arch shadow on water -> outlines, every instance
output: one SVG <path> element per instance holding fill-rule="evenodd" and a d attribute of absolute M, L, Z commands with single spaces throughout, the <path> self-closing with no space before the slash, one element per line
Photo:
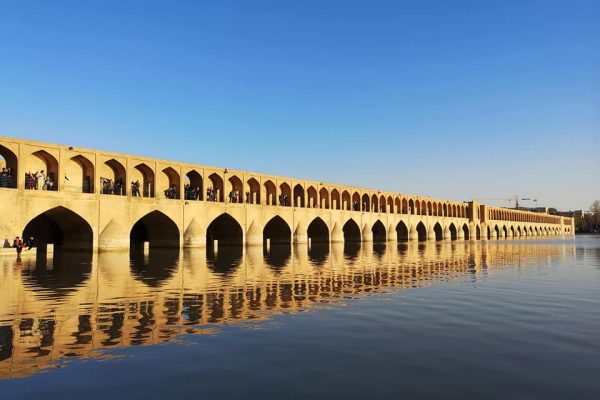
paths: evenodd
<path fill-rule="evenodd" d="M 345 242 L 344 245 L 343 254 L 344 252 L 344 258 L 349 261 L 353 261 L 358 260 L 361 247 L 361 243 L 359 242 Z"/>
<path fill-rule="evenodd" d="M 23 278 L 27 285 L 33 290 L 43 290 L 47 296 L 49 291 L 54 296 L 64 296 L 73 291 L 78 287 L 84 284 L 89 279 L 92 268 L 92 261 L 93 255 L 91 251 L 89 252 L 57 252 L 51 259 L 44 257 L 39 257 L 35 260 L 23 265 L 22 274 Z"/>
<path fill-rule="evenodd" d="M 324 265 L 328 258 L 330 250 L 328 242 L 316 242 L 311 245 L 308 250 L 308 256 L 310 261 L 316 266 L 320 266 Z"/>
<path fill-rule="evenodd" d="M 221 275 L 228 276 L 232 274 L 241 264 L 243 260 L 243 247 L 236 245 L 226 245 L 222 246 L 219 246 L 218 251 L 213 251 L 207 252 L 207 267 L 213 272 Z"/>
<path fill-rule="evenodd" d="M 179 256 L 179 248 L 156 248 L 149 251 L 148 255 L 138 252 L 132 252 L 130 256 L 130 265 L 133 277 L 151 287 L 158 287 L 171 277 L 176 272 Z"/>
<path fill-rule="evenodd" d="M 378 259 L 380 259 L 385 255 L 386 251 L 386 243 L 384 242 L 376 242 L 374 243 L 373 244 L 373 252 Z"/>
<path fill-rule="evenodd" d="M 287 243 L 282 243 L 278 244 L 274 244 L 270 246 L 270 249 L 264 249 L 265 253 L 264 258 L 265 263 L 275 272 L 279 272 L 289 263 L 291 256 L 291 244 Z"/>

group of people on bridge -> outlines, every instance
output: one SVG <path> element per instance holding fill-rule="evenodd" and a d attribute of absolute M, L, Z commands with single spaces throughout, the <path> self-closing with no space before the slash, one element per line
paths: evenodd
<path fill-rule="evenodd" d="M 100 177 L 101 185 L 101 193 L 106 194 L 123 195 L 123 182 L 122 178 L 117 179 L 114 181 L 108 178 Z"/>
<path fill-rule="evenodd" d="M 25 188 L 29 190 L 46 190 L 51 191 L 56 190 L 55 179 L 53 172 L 45 176 L 44 170 L 41 170 L 34 173 L 26 172 L 25 177 Z"/>
<path fill-rule="evenodd" d="M 5 188 L 13 187 L 14 185 L 14 180 L 12 168 L 8 167 L 4 168 L 2 168 L 2 170 L 0 174 L 0 187 Z"/>

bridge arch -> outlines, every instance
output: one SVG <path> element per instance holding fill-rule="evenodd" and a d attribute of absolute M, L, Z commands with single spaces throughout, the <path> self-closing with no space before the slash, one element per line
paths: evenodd
<path fill-rule="evenodd" d="M 287 206 L 291 206 L 292 202 L 292 197 L 291 188 L 289 184 L 285 182 L 284 182 L 279 185 L 281 200 L 279 203 L 279 205 Z"/>
<path fill-rule="evenodd" d="M 93 231 L 90 224 L 82 217 L 78 214 L 67 208 L 62 206 L 58 206 L 44 212 L 31 219 L 25 227 L 23 231 L 22 238 L 29 238 L 33 236 L 38 256 L 46 253 L 48 244 L 53 244 L 55 252 L 74 250 L 92 251 L 93 247 Z"/>
<path fill-rule="evenodd" d="M 266 204 L 269 205 L 277 205 L 276 194 L 276 187 L 274 183 L 270 180 L 266 180 L 264 184 L 265 191 L 266 197 Z"/>
<path fill-rule="evenodd" d="M 423 222 L 419 222 L 416 227 L 416 229 L 418 241 L 426 241 L 427 239 L 427 230 Z"/>
<path fill-rule="evenodd" d="M 370 206 L 370 200 L 368 194 L 363 194 L 361 201 L 362 199 L 361 210 L 364 211 L 370 211 L 371 207 Z"/>
<path fill-rule="evenodd" d="M 350 194 L 347 190 L 343 190 L 341 198 L 342 198 L 342 209 L 344 210 L 348 210 L 348 211 L 352 209 L 351 206 L 351 198 Z"/>
<path fill-rule="evenodd" d="M 308 207 L 311 208 L 317 208 L 318 206 L 317 193 L 316 189 L 312 186 L 309 186 L 307 190 L 308 203 Z"/>
<path fill-rule="evenodd" d="M 371 229 L 373 237 L 373 242 L 386 242 L 387 238 L 386 229 L 382 222 L 378 219 L 373 225 Z"/>
<path fill-rule="evenodd" d="M 180 199 L 180 176 L 178 172 L 174 168 L 170 167 L 167 167 L 162 170 L 162 181 L 161 190 L 162 188 L 166 198 L 167 196 L 167 189 L 174 188 L 174 199 Z"/>
<path fill-rule="evenodd" d="M 134 168 L 135 172 L 133 174 L 132 181 L 139 181 L 140 185 L 140 192 L 141 196 L 146 197 L 154 197 L 154 172 L 148 165 L 144 163 L 139 163 Z"/>
<path fill-rule="evenodd" d="M 376 194 L 373 194 L 371 197 L 371 206 L 370 211 L 377 212 L 379 211 L 378 206 L 378 199 Z"/>
<path fill-rule="evenodd" d="M 361 198 L 359 193 L 358 192 L 354 192 L 352 196 L 352 210 L 354 211 L 358 211 L 362 210 L 361 202 Z"/>
<path fill-rule="evenodd" d="M 211 192 L 211 198 L 207 198 L 207 201 L 220 202 L 224 202 L 224 183 L 222 178 L 218 173 L 213 173 L 209 175 L 208 180 L 210 181 L 209 188 Z"/>
<path fill-rule="evenodd" d="M 261 204 L 260 189 L 260 184 L 256 178 L 252 177 L 247 180 L 246 185 L 246 193 L 244 193 L 245 199 L 246 204 Z"/>
<path fill-rule="evenodd" d="M 130 248 L 133 253 L 143 252 L 144 244 L 148 243 L 150 249 L 157 248 L 175 248 L 180 246 L 180 232 L 178 226 L 172 219 L 162 212 L 156 210 L 147 214 L 134 223 L 130 231 Z"/>
<path fill-rule="evenodd" d="M 331 190 L 331 209 L 341 210 L 340 194 L 339 191 L 335 188 Z"/>
<path fill-rule="evenodd" d="M 468 228 L 467 224 L 463 224 L 462 228 L 464 240 L 468 240 L 470 239 L 470 235 L 469 226 Z"/>
<path fill-rule="evenodd" d="M 398 197 L 396 197 L 394 201 L 395 209 L 396 210 L 391 213 L 395 213 L 400 214 L 402 213 L 402 206 L 401 199 Z"/>
<path fill-rule="evenodd" d="M 187 185 L 188 183 L 190 190 L 185 195 L 185 200 L 202 200 L 204 194 L 203 179 L 202 175 L 195 170 L 191 170 L 186 173 L 184 180 Z"/>
<path fill-rule="evenodd" d="M 449 239 L 453 241 L 457 240 L 458 236 L 457 234 L 457 230 L 454 224 L 455 223 L 450 223 L 449 227 L 448 228 L 450 233 L 450 237 Z"/>
<path fill-rule="evenodd" d="M 60 187 L 58 177 L 58 161 L 53 155 L 48 152 L 44 150 L 40 150 L 33 153 L 34 158 L 39 162 L 32 167 L 30 172 L 34 173 L 35 171 L 39 171 L 44 170 L 44 174 L 48 177 L 52 179 L 54 183 L 53 190 L 59 190 Z"/>
<path fill-rule="evenodd" d="M 399 242 L 404 241 L 408 241 L 409 239 L 409 230 L 406 224 L 402 221 L 401 221 L 396 225 L 396 229 L 397 239 Z"/>
<path fill-rule="evenodd" d="M 236 175 L 232 175 L 228 180 L 228 189 L 226 194 L 229 203 L 244 203 L 244 192 L 242 180 Z"/>
<path fill-rule="evenodd" d="M 208 225 L 206 234 L 207 242 L 207 249 L 214 250 L 215 240 L 218 244 L 218 249 L 222 246 L 241 246 L 243 243 L 243 231 L 239 222 L 229 214 L 223 213 L 217 217 Z"/>
<path fill-rule="evenodd" d="M 18 166 L 18 159 L 14 152 L 8 148 L 4 146 L 0 145 L 0 158 L 4 159 L 4 164 L 5 168 L 10 168 L 12 174 L 11 178 L 6 180 L 2 185 L 2 187 L 9 188 L 17 188 Z"/>
<path fill-rule="evenodd" d="M 113 185 L 112 190 L 108 188 L 102 188 L 101 191 L 103 194 L 126 195 L 127 191 L 128 185 L 126 174 L 126 170 L 123 164 L 115 159 L 113 158 L 104 162 L 100 178 L 108 179 L 112 181 Z"/>
<path fill-rule="evenodd" d="M 475 225 L 476 239 L 476 240 L 480 240 L 481 238 L 481 229 L 479 225 Z"/>
<path fill-rule="evenodd" d="M 266 243 L 268 239 L 271 244 L 291 244 L 291 228 L 284 219 L 279 216 L 275 216 L 268 221 L 263 230 L 263 243 Z"/>
<path fill-rule="evenodd" d="M 297 184 L 294 186 L 293 193 L 293 201 L 294 207 L 300 207 L 304 208 L 305 206 L 305 193 L 304 189 L 301 184 Z"/>
<path fill-rule="evenodd" d="M 95 170 L 94 165 L 88 158 L 82 155 L 77 155 L 70 158 L 63 171 L 66 178 L 65 181 L 65 189 L 81 193 L 94 193 Z"/>
<path fill-rule="evenodd" d="M 319 190 L 319 207 L 323 209 L 329 209 L 330 207 L 330 203 L 329 194 L 328 190 L 324 187 Z"/>
<path fill-rule="evenodd" d="M 307 236 L 311 241 L 311 243 L 315 243 L 319 242 L 320 243 L 329 242 L 329 229 L 327 225 L 320 217 L 316 217 L 309 225 L 307 229 Z"/>
<path fill-rule="evenodd" d="M 361 242 L 361 232 L 359 227 L 357 223 L 351 218 L 346 221 L 343 227 L 344 241 L 345 243 L 356 242 Z"/>
<path fill-rule="evenodd" d="M 435 235 L 435 239 L 436 241 L 440 241 L 443 240 L 443 231 L 441 226 L 439 222 L 435 224 L 433 228 Z"/>

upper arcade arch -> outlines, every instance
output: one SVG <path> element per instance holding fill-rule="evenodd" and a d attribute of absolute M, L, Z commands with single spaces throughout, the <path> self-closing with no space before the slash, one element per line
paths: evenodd
<path fill-rule="evenodd" d="M 126 170 L 123 164 L 114 158 L 112 158 L 102 163 L 100 174 L 100 191 L 102 194 L 125 195 L 127 194 L 127 179 Z"/>
<path fill-rule="evenodd" d="M 193 169 L 186 173 L 184 180 L 184 196 L 185 200 L 202 200 L 204 188 L 202 175 L 198 172 Z"/>
<path fill-rule="evenodd" d="M 132 181 L 139 183 L 139 194 L 143 197 L 154 197 L 155 194 L 154 189 L 154 171 L 146 163 L 140 163 L 135 166 L 133 174 Z M 132 192 L 132 196 L 136 196 L 136 192 Z"/>
<path fill-rule="evenodd" d="M 277 196 L 276 192 L 277 192 L 275 184 L 270 180 L 266 180 L 264 184 L 266 203 L 268 205 L 273 205 L 271 206 L 277 205 L 277 199 L 276 201 Z"/>
<path fill-rule="evenodd" d="M 342 198 L 342 209 L 345 210 L 349 211 L 352 210 L 351 203 L 352 202 L 350 194 L 347 190 L 344 190 L 342 193 L 341 200 Z"/>
<path fill-rule="evenodd" d="M 304 189 L 301 184 L 296 184 L 293 191 L 294 195 L 293 194 L 294 202 L 294 207 L 299 207 L 304 208 L 305 206 L 305 193 Z"/>
<path fill-rule="evenodd" d="M 334 188 L 331 192 L 331 209 L 340 210 L 341 208 L 341 203 L 340 194 L 338 190 Z"/>
<path fill-rule="evenodd" d="M 165 167 L 162 171 L 160 182 L 161 187 L 166 198 L 173 199 L 180 199 L 180 176 L 178 172 L 174 168 L 170 167 Z"/>
<path fill-rule="evenodd" d="M 4 175 L 4 179 L 0 179 L 0 188 L 17 188 L 17 179 L 19 171 L 18 166 L 19 165 L 17 157 L 13 151 L 8 148 L 4 146 L 0 145 L 0 159 L 4 159 L 1 167 L 5 169 L 6 175 Z"/>
<path fill-rule="evenodd" d="M 260 186 L 259 181 L 252 177 L 247 180 L 247 187 L 245 195 L 246 197 L 245 201 L 249 204 L 261 204 L 261 199 Z"/>
<path fill-rule="evenodd" d="M 210 182 L 209 186 L 207 189 L 207 196 L 205 200 L 215 202 L 224 202 L 224 184 L 223 179 L 220 175 L 216 173 L 211 173 L 208 178 Z"/>
<path fill-rule="evenodd" d="M 82 193 L 94 193 L 95 170 L 94 165 L 89 159 L 82 155 L 77 155 L 72 157 L 71 157 L 67 165 L 64 170 L 65 179 L 64 188 L 66 190 Z"/>

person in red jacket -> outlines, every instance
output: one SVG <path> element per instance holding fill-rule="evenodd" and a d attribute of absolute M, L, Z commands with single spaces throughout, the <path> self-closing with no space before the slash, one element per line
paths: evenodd
<path fill-rule="evenodd" d="M 16 248 L 17 254 L 20 255 L 24 246 L 24 244 L 22 240 L 18 237 L 16 237 L 13 243 L 13 247 Z"/>

